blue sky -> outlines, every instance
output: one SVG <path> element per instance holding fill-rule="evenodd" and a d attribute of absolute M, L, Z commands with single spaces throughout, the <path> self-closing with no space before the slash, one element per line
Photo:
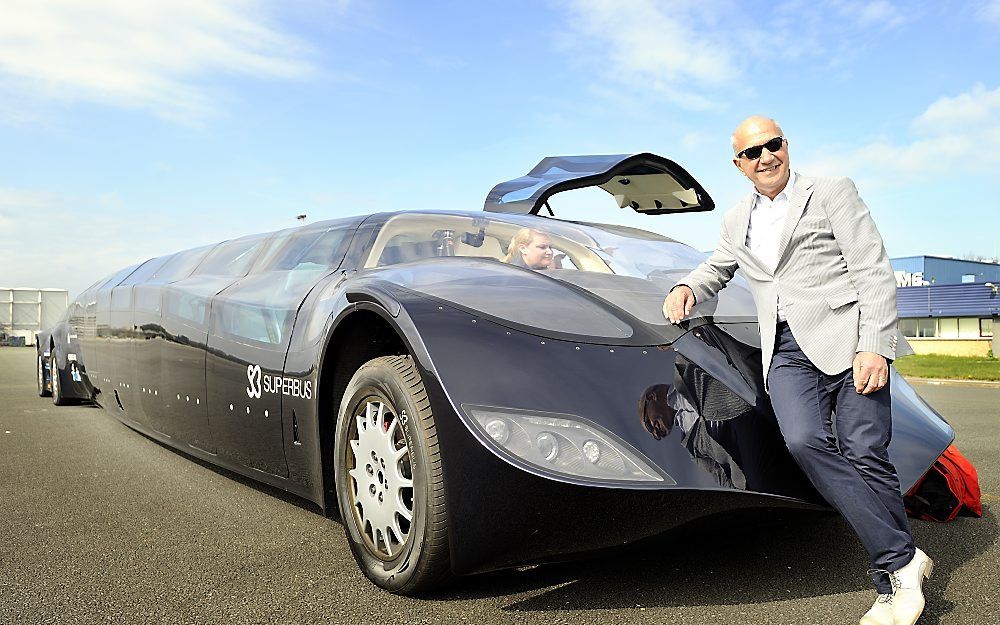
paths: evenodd
<path fill-rule="evenodd" d="M 191 0 L 0 0 L 0 285 L 81 289 L 121 266 L 178 249 L 293 225 L 299 213 L 318 219 L 406 208 L 478 209 L 495 182 L 521 176 L 545 155 L 654 152 L 679 161 L 707 187 L 721 209 L 708 213 L 654 217 L 627 215 L 621 220 L 672 236 L 706 251 L 715 245 L 721 212 L 749 189 L 730 161 L 729 136 L 734 126 L 749 113 L 775 116 L 789 138 L 793 168 L 808 174 L 853 176 L 885 239 L 889 255 L 1000 255 L 1000 62 L 1000 0 L 915 2 L 840 0 L 756 2 L 585 0 L 474 2 Z M 585 202 L 572 218 L 601 219 L 602 213 Z"/>

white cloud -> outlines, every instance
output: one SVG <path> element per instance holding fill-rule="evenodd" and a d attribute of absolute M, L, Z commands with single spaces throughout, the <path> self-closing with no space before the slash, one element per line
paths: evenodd
<path fill-rule="evenodd" d="M 979 9 L 978 14 L 980 18 L 995 25 L 1000 26 L 1000 0 L 985 0 Z"/>
<path fill-rule="evenodd" d="M 860 26 L 868 28 L 894 28 L 906 22 L 906 17 L 897 6 L 886 0 L 863 1 L 851 0 L 835 0 L 832 4 L 835 9 L 845 17 L 856 22 Z"/>
<path fill-rule="evenodd" d="M 561 0 L 569 15 L 559 40 L 570 58 L 629 97 L 665 100 L 686 109 L 719 110 L 744 101 L 755 93 L 760 76 L 794 75 L 803 60 L 812 63 L 816 71 L 835 69 L 841 71 L 879 38 L 873 35 L 905 24 L 920 7 L 909 6 L 906 13 L 887 0 L 782 0 L 762 8 L 731 0 L 702 1 L 686 0 Z"/>
<path fill-rule="evenodd" d="M 983 128 L 1000 127 L 1000 87 L 990 92 L 981 84 L 975 86 L 972 91 L 953 97 L 943 97 L 932 104 L 913 122 L 912 127 L 917 131 L 924 134 L 933 134 L 958 131 L 978 134 Z"/>
<path fill-rule="evenodd" d="M 34 209 L 44 208 L 51 205 L 55 200 L 54 196 L 50 193 L 35 191 L 0 187 L 0 209 L 11 209 L 15 208 Z"/>
<path fill-rule="evenodd" d="M 197 120 L 214 111 L 212 90 L 205 82 L 219 74 L 230 74 L 279 78 L 296 78 L 308 74 L 312 68 L 303 58 L 306 51 L 302 43 L 269 25 L 259 0 L 31 0 L 0 0 L 0 92 L 69 101 L 81 100 L 151 111 L 166 118 L 186 121 Z"/>
<path fill-rule="evenodd" d="M 956 173 L 967 171 L 993 173 L 997 169 L 991 157 L 1000 143 L 1000 87 L 990 90 L 978 84 L 971 91 L 951 97 L 942 97 L 930 105 L 910 123 L 911 136 L 908 141 L 892 141 L 888 139 L 877 139 L 854 149 L 845 149 L 841 146 L 829 146 L 818 152 L 835 156 L 811 160 L 807 157 L 808 171 L 818 174 L 841 175 L 848 174 L 867 181 L 873 187 L 899 186 L 920 180 L 934 180 L 947 185 Z"/>
<path fill-rule="evenodd" d="M 563 40 L 570 53 L 590 57 L 591 62 L 602 67 L 601 73 L 632 89 L 655 93 L 665 99 L 688 108 L 714 108 L 715 102 L 705 93 L 720 88 L 740 75 L 740 67 L 729 46 L 709 32 L 708 24 L 713 18 L 689 2 L 677 2 L 665 7 L 650 0 L 573 0 L 569 3 L 570 19 Z"/>

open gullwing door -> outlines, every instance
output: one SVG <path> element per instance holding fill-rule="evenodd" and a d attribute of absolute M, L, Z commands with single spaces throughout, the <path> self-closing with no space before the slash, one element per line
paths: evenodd
<path fill-rule="evenodd" d="M 621 208 L 630 208 L 638 213 L 651 214 L 710 211 L 715 208 L 714 202 L 702 186 L 688 172 L 675 162 L 651 153 L 642 153 L 633 155 L 591 155 L 546 157 L 525 176 L 498 184 L 489 192 L 483 209 L 492 212 L 537 215 L 553 195 L 565 191 L 595 186 L 611 194 Z"/>

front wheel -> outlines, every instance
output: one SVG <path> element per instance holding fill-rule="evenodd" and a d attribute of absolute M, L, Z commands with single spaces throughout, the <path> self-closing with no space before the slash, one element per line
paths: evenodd
<path fill-rule="evenodd" d="M 440 586 L 451 574 L 443 474 L 434 420 L 424 385 L 410 356 L 386 356 L 369 361 L 357 371 L 347 386 L 339 412 L 335 443 L 335 477 L 339 508 L 346 535 L 354 556 L 365 575 L 378 586 L 397 594 L 416 594 Z"/>
<path fill-rule="evenodd" d="M 46 374 L 46 368 L 47 364 L 42 355 L 38 353 L 37 358 L 37 375 L 38 395 L 41 397 L 46 397 L 51 396 L 48 377 Z"/>

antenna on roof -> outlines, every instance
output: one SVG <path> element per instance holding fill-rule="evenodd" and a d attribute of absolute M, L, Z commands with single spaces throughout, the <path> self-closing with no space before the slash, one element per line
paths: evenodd
<path fill-rule="evenodd" d="M 300 214 L 296 216 L 296 218 L 299 222 L 304 224 L 307 216 L 306 214 Z"/>

